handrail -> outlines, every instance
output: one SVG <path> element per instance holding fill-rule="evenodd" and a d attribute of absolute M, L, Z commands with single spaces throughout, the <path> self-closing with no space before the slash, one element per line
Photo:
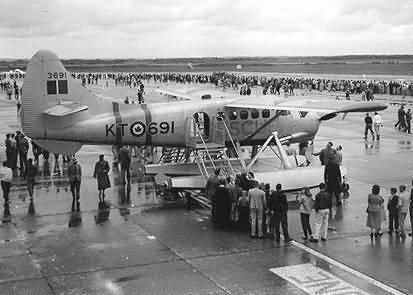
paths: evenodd
<path fill-rule="evenodd" d="M 247 167 L 246 167 L 245 163 L 240 157 L 240 155 L 238 149 L 233 140 L 232 135 L 225 121 L 225 117 L 222 116 L 221 118 L 225 128 L 227 132 L 233 147 L 235 152 L 237 155 L 237 157 L 240 161 L 243 171 L 244 172 L 248 171 Z"/>

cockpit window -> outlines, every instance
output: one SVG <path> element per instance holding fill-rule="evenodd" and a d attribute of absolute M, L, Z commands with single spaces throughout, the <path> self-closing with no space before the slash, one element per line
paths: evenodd
<path fill-rule="evenodd" d="M 49 95 L 53 95 L 57 94 L 57 89 L 56 80 L 48 80 L 47 83 L 47 94 Z"/>
<path fill-rule="evenodd" d="M 235 111 L 230 111 L 229 114 L 229 119 L 232 120 L 236 120 L 238 116 L 237 117 L 237 112 Z"/>
<path fill-rule="evenodd" d="M 265 118 L 269 118 L 270 116 L 270 110 L 266 109 L 265 108 L 262 112 L 262 117 Z"/>
<path fill-rule="evenodd" d="M 241 110 L 240 113 L 240 118 L 244 120 L 247 119 L 248 119 L 248 111 L 245 110 Z"/>

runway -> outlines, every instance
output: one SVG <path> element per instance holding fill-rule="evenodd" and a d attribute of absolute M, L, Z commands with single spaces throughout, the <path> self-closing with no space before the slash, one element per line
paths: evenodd
<path fill-rule="evenodd" d="M 21 183 L 11 193 L 11 222 L 0 224 L 0 294 L 187 294 L 413 294 L 411 276 L 413 269 L 413 244 L 411 238 L 400 240 L 385 234 L 379 239 L 370 240 L 366 226 L 367 196 L 373 184 L 379 184 L 387 201 L 389 187 L 410 183 L 413 172 L 413 136 L 396 131 L 393 126 L 397 113 L 397 107 L 392 106 L 382 113 L 384 124 L 381 142 L 363 140 L 363 114 L 349 114 L 343 121 L 341 117 L 323 123 L 315 140 L 315 150 L 321 149 L 329 140 L 343 147 L 343 160 L 349 171 L 350 198 L 340 210 L 334 210 L 327 242 L 318 244 L 302 243 L 298 210 L 289 210 L 289 230 L 294 242 L 289 244 L 249 238 L 248 233 L 214 228 L 210 221 L 208 212 L 201 210 L 188 211 L 179 204 L 165 202 L 154 194 L 153 183 L 133 181 L 130 190 L 118 184 L 118 171 L 112 170 L 110 174 L 112 185 L 107 198 L 110 203 L 109 210 L 98 210 L 96 180 L 92 178 L 93 166 L 99 153 L 104 153 L 106 158 L 111 161 L 111 148 L 103 146 L 84 146 L 77 155 L 84 174 L 81 190 L 81 213 L 70 213 L 71 199 L 64 167 L 60 162 L 59 170 L 62 175 L 53 175 L 54 161 L 51 155 L 50 173 L 44 173 L 46 166 L 42 164 L 42 176 L 35 192 L 35 216 L 27 215 L 29 204 L 26 189 Z M 2 125 L 1 136 L 18 128 L 15 105 L 0 97 L 0 121 Z M 101 91 L 102 95 L 115 94 L 122 98 L 130 91 L 124 88 Z"/>

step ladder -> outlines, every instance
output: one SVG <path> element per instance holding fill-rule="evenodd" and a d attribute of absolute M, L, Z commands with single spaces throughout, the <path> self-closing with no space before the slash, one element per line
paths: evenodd
<path fill-rule="evenodd" d="M 210 174 L 210 170 L 214 170 L 221 167 L 221 171 L 227 176 L 232 176 L 236 174 L 229 159 L 227 155 L 227 149 L 224 140 L 222 143 L 210 142 L 206 142 L 203 137 L 194 119 L 192 119 L 194 123 L 196 135 L 199 140 L 192 147 L 192 153 L 199 169 L 203 177 L 208 178 Z M 217 166 L 215 162 L 217 160 L 224 160 L 225 166 Z"/>

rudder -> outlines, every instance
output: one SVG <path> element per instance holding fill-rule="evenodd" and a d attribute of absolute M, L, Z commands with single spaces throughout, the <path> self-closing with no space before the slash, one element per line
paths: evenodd
<path fill-rule="evenodd" d="M 28 65 L 23 85 L 22 96 L 22 108 L 21 125 L 24 133 L 31 138 L 40 138 L 44 137 L 46 130 L 46 121 L 43 116 L 42 112 L 60 101 L 68 96 L 69 82 L 69 77 L 70 73 L 66 71 L 63 65 L 57 56 L 50 51 L 44 50 L 40 50 L 33 56 Z"/>

